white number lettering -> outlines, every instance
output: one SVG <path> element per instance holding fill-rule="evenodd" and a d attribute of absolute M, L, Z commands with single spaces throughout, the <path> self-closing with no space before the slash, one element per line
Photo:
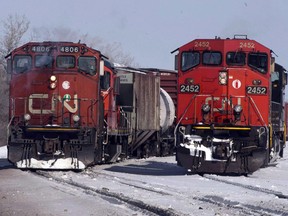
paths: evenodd
<path fill-rule="evenodd" d="M 75 53 L 79 52 L 79 48 L 78 47 L 70 46 L 64 46 L 60 48 L 60 51 L 66 53 Z"/>
<path fill-rule="evenodd" d="M 209 42 L 207 41 L 199 41 L 201 42 L 196 41 L 194 45 L 195 47 L 199 47 L 206 48 L 210 46 Z"/>
<path fill-rule="evenodd" d="M 242 48 L 247 48 L 251 49 L 255 48 L 255 44 L 252 42 L 240 42 L 239 47 Z"/>
<path fill-rule="evenodd" d="M 32 46 L 31 50 L 34 52 L 42 53 L 49 52 L 51 48 L 52 47 L 46 46 Z"/>

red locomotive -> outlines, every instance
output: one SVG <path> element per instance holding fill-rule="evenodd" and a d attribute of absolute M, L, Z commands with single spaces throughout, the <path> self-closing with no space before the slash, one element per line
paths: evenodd
<path fill-rule="evenodd" d="M 286 139 L 286 130 L 284 120 L 284 91 L 287 80 L 284 68 L 274 62 L 271 50 L 256 41 L 247 39 L 247 36 L 236 36 L 232 39 L 200 39 L 194 40 L 178 48 L 175 65 L 178 70 L 178 91 L 177 122 L 175 133 L 177 137 L 177 163 L 192 172 L 203 173 L 232 173 L 245 174 L 253 172 L 283 154 L 283 150 Z"/>
<path fill-rule="evenodd" d="M 63 42 L 30 42 L 12 51 L 7 57 L 8 73 L 11 73 L 9 118 L 8 133 L 8 160 L 20 168 L 67 169 L 82 169 L 92 164 L 107 162 L 113 162 L 132 154 L 145 155 L 157 150 L 160 154 L 164 154 L 165 142 L 161 142 L 160 135 L 165 132 L 171 121 L 160 122 L 160 77 L 152 73 L 131 73 L 115 69 L 100 52 L 81 43 Z M 166 120 L 171 117 L 167 115 L 161 118 Z M 167 94 L 164 100 L 169 100 Z"/>

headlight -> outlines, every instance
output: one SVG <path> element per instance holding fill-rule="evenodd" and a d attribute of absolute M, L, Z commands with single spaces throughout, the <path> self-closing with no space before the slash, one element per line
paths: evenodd
<path fill-rule="evenodd" d="M 241 105 L 236 105 L 234 108 L 234 112 L 237 114 L 241 113 L 242 109 L 243 109 Z"/>
<path fill-rule="evenodd" d="M 57 76 L 53 75 L 50 77 L 50 81 L 55 82 L 56 81 L 56 77 Z"/>
<path fill-rule="evenodd" d="M 25 113 L 24 118 L 25 121 L 29 121 L 31 118 L 30 114 L 26 114 Z"/>
<path fill-rule="evenodd" d="M 50 87 L 51 89 L 55 89 L 56 88 L 56 84 L 57 83 L 54 82 L 50 83 Z"/>
<path fill-rule="evenodd" d="M 227 83 L 227 72 L 222 71 L 220 72 L 219 73 L 219 83 L 222 85 L 226 85 Z"/>
<path fill-rule="evenodd" d="M 53 74 L 50 78 L 50 87 L 51 89 L 55 89 L 57 85 L 56 86 L 57 81 L 57 77 L 54 75 Z"/>
<path fill-rule="evenodd" d="M 78 122 L 80 119 L 81 118 L 77 115 L 73 115 L 73 120 L 74 122 Z"/>
<path fill-rule="evenodd" d="M 202 110 L 205 114 L 206 113 L 210 112 L 210 108 L 211 109 L 209 104 L 203 104 L 202 106 Z"/>

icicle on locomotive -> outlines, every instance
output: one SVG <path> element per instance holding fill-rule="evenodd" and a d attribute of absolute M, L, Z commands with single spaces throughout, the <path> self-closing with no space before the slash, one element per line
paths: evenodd
<path fill-rule="evenodd" d="M 284 98 L 284 90 L 287 82 L 286 71 L 282 66 L 275 63 L 270 49 L 253 40 L 249 40 L 246 36 L 239 35 L 231 39 L 200 39 L 194 40 L 178 48 L 175 65 L 178 70 L 178 91 L 177 122 L 175 133 L 177 137 L 177 163 L 192 172 L 203 173 L 234 173 L 243 174 L 253 172 L 278 157 L 283 155 L 283 150 L 286 140 L 286 131 L 283 106 Z"/>
<path fill-rule="evenodd" d="M 171 123 L 171 116 L 167 115 L 163 117 L 166 125 L 161 124 L 159 107 L 160 101 L 160 78 L 152 73 L 140 73 L 129 74 L 122 69 L 117 71 L 99 51 L 89 48 L 85 44 L 68 42 L 30 42 L 12 51 L 7 57 L 8 73 L 11 73 L 8 136 L 8 160 L 20 168 L 55 169 L 83 169 L 89 165 L 106 162 L 113 162 L 132 154 L 147 155 L 154 151 L 160 154 L 165 154 L 167 143 L 161 142 L 160 137 Z M 127 75 L 127 80 L 121 81 L 121 76 Z M 172 100 L 166 95 L 162 100 Z M 148 104 L 144 99 L 153 98 Z M 147 115 L 153 119 L 147 119 Z"/>

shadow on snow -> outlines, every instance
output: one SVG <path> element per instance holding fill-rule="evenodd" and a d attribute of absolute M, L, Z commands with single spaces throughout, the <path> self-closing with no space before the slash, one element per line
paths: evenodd
<path fill-rule="evenodd" d="M 0 158 L 0 170 L 6 169 L 15 168 L 6 158 Z"/>
<path fill-rule="evenodd" d="M 105 169 L 105 170 L 113 172 L 118 172 L 132 174 L 159 176 L 168 176 L 183 175 L 187 174 L 187 170 L 174 164 L 165 162 L 161 162 L 149 161 L 150 162 L 145 162 L 145 164 L 129 164 L 121 166 L 115 165 Z"/>

